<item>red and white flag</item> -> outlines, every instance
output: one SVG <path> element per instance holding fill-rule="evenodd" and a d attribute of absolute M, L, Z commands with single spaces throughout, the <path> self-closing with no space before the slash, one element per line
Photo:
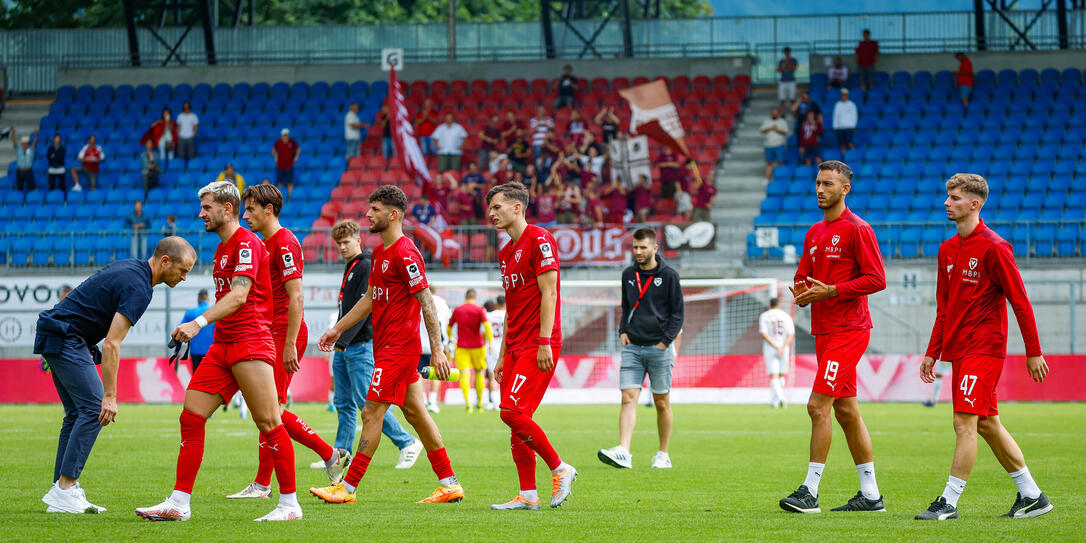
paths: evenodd
<path fill-rule="evenodd" d="M 666 84 L 663 80 L 656 80 L 649 83 L 619 90 L 619 94 L 629 102 L 632 113 L 630 125 L 632 134 L 643 134 L 667 146 L 676 152 L 688 158 L 692 158 L 684 140 L 685 136 L 683 127 L 675 106 L 670 97 Z"/>

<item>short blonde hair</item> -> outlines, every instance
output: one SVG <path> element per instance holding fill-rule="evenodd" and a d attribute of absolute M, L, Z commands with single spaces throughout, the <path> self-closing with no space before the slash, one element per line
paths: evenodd
<path fill-rule="evenodd" d="M 236 185 L 227 181 L 213 181 L 198 191 L 198 198 L 202 199 L 205 194 L 211 194 L 215 202 L 221 205 L 231 204 L 235 215 L 240 217 L 241 213 L 241 195 Z"/>
<path fill-rule="evenodd" d="M 960 188 L 965 192 L 978 198 L 982 204 L 986 201 L 989 193 L 988 184 L 984 177 L 978 174 L 966 173 L 956 173 L 946 183 L 946 189 L 949 190 Z"/>
<path fill-rule="evenodd" d="M 337 242 L 345 238 L 358 237 L 361 230 L 359 224 L 355 221 L 351 219 L 346 219 L 338 222 L 331 228 L 331 235 L 333 240 Z"/>

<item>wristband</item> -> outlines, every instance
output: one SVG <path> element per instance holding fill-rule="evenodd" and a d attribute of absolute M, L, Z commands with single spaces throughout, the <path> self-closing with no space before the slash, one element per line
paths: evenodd
<path fill-rule="evenodd" d="M 208 325 L 208 321 L 202 314 L 192 321 L 194 322 L 201 328 L 202 328 Z"/>
<path fill-rule="evenodd" d="M 548 337 L 538 337 L 537 340 L 537 345 L 540 346 L 551 346 L 551 339 Z"/>

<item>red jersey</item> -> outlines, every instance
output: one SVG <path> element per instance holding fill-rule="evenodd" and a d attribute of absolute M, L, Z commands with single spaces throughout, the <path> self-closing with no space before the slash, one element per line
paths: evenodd
<path fill-rule="evenodd" d="M 968 355 L 987 355 L 1005 359 L 1008 330 L 1006 301 L 1009 301 L 1015 313 L 1024 340 L 1027 356 L 1041 356 L 1041 351 L 1034 314 L 1014 259 L 1011 245 L 987 227 L 982 221 L 969 236 L 955 235 L 941 244 L 938 254 L 937 314 L 926 355 L 943 360 L 956 360 Z"/>
<path fill-rule="evenodd" d="M 874 40 L 864 40 L 860 42 L 855 51 L 858 66 L 869 67 L 874 66 L 879 53 L 878 42 Z"/>
<path fill-rule="evenodd" d="M 402 236 L 389 247 L 380 244 L 373 250 L 369 280 L 372 300 L 372 322 L 374 337 L 374 356 L 398 356 L 421 355 L 420 329 L 421 306 L 413 294 L 428 287 L 423 259 L 416 246 L 406 237 Z"/>
<path fill-rule="evenodd" d="M 958 86 L 974 87 L 974 76 L 972 62 L 967 58 L 963 56 L 958 67 L 957 82 Z"/>
<path fill-rule="evenodd" d="M 800 281 L 809 276 L 828 285 L 836 285 L 838 295 L 812 304 L 811 333 L 816 335 L 845 330 L 872 329 L 872 323 L 867 303 L 866 296 L 886 288 L 884 265 L 874 232 L 866 222 L 847 208 L 840 217 L 832 221 L 822 221 L 813 225 L 807 232 L 794 281 Z"/>
<path fill-rule="evenodd" d="M 295 161 L 295 156 L 300 146 L 292 139 L 288 139 L 285 143 L 282 139 L 278 139 L 273 146 L 276 154 L 276 168 L 280 170 L 286 170 L 293 169 Z"/>
<path fill-rule="evenodd" d="M 269 270 L 269 255 L 258 235 L 240 226 L 227 241 L 219 244 L 215 255 L 213 277 L 216 289 L 215 296 L 217 302 L 231 291 L 231 281 L 234 277 L 243 276 L 251 278 L 253 282 L 245 303 L 232 314 L 217 321 L 213 335 L 214 343 L 232 343 L 262 339 L 270 340 L 271 308 L 272 291 Z"/>
<path fill-rule="evenodd" d="M 272 288 L 272 334 L 279 337 L 285 336 L 288 324 L 289 298 L 285 285 L 286 281 L 302 278 L 304 263 L 301 247 L 295 235 L 288 228 L 282 228 L 263 242 L 269 255 L 269 272 Z M 299 338 L 306 327 L 303 313 L 299 333 Z"/>
<path fill-rule="evenodd" d="M 482 333 L 483 323 L 487 321 L 486 312 L 484 308 L 475 304 L 464 303 L 453 311 L 449 322 L 450 326 L 456 325 L 457 331 L 457 347 L 468 348 L 479 348 L 485 346 L 484 334 Z"/>
<path fill-rule="evenodd" d="M 502 280 L 507 302 L 507 327 L 505 333 L 506 351 L 510 352 L 529 348 L 534 349 L 538 347 L 537 341 L 540 331 L 540 315 L 541 293 L 538 287 L 537 276 L 550 270 L 561 271 L 556 249 L 557 245 L 551 233 L 545 229 L 534 225 L 528 225 L 518 241 L 507 243 L 500 251 L 499 258 Z M 551 340 L 552 347 L 559 347 L 561 343 L 560 300 L 555 308 Z M 558 299 L 560 299 L 560 274 L 556 286 Z"/>

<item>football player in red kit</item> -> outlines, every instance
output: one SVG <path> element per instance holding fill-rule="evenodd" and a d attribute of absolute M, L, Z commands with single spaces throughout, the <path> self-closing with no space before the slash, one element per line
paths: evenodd
<path fill-rule="evenodd" d="M 1026 370 L 1034 381 L 1042 382 L 1049 371 L 1040 346 L 1035 318 L 1009 243 L 987 227 L 978 215 L 988 196 L 988 185 L 983 176 L 959 172 L 946 182 L 947 198 L 944 203 L 948 219 L 956 223 L 958 233 L 940 245 L 937 262 L 937 313 L 926 355 L 921 366 L 921 379 L 929 384 L 935 381 L 935 360 L 951 361 L 952 366 L 953 404 L 956 445 L 949 478 L 943 493 L 915 518 L 919 520 L 942 520 L 958 518 L 957 504 L 976 460 L 978 434 L 983 437 L 1019 490 L 1007 517 L 1026 518 L 1039 516 L 1052 510 L 1052 505 L 1033 479 L 1019 446 L 1000 422 L 995 389 L 1004 365 L 1008 331 L 1006 303 L 1012 306 L 1022 334 L 1026 351 Z"/>
<path fill-rule="evenodd" d="M 282 194 L 273 184 L 249 186 L 241 196 L 245 210 L 243 217 L 253 231 L 259 233 L 269 254 L 269 271 L 272 287 L 272 316 L 271 331 L 276 350 L 276 358 L 274 368 L 278 399 L 281 406 L 286 404 L 288 391 L 292 377 L 300 368 L 300 361 L 308 342 L 308 334 L 304 318 L 302 280 L 304 262 L 300 244 L 293 233 L 280 225 L 278 218 L 283 206 Z M 280 408 L 281 417 L 288 434 L 294 440 L 312 450 L 324 461 L 330 484 L 339 482 L 350 459 L 347 451 L 336 451 L 329 445 L 304 421 L 290 411 Z M 226 497 L 236 499 L 269 497 L 271 490 L 270 485 L 273 466 L 271 452 L 266 448 L 260 447 L 257 473 L 254 481 L 239 492 Z"/>
<path fill-rule="evenodd" d="M 407 205 L 406 195 L 398 187 L 386 185 L 379 188 L 368 197 L 370 208 L 366 215 L 370 232 L 381 234 L 382 243 L 372 253 L 368 292 L 348 313 L 320 338 L 318 345 L 322 351 L 331 351 L 342 333 L 372 313 L 375 367 L 362 415 L 363 425 L 356 454 L 343 481 L 323 488 L 311 488 L 310 492 L 328 503 L 354 503 L 356 490 L 366 472 L 381 437 L 384 415 L 391 405 L 398 405 L 422 442 L 439 482 L 438 489 L 418 503 L 445 503 L 463 501 L 464 491 L 454 474 L 438 429 L 426 408 L 417 367 L 421 353 L 420 318 L 424 318 L 432 351 L 431 366 L 440 380 L 449 378 L 449 366 L 441 342 L 442 332 L 425 273 L 425 267 L 421 254 L 411 240 L 403 235 L 402 228 Z"/>
<path fill-rule="evenodd" d="M 779 502 L 785 511 L 804 513 L 821 513 L 818 500 L 818 488 L 832 441 L 832 411 L 843 430 L 860 479 L 860 492 L 833 511 L 884 511 L 885 507 L 876 482 L 871 439 L 859 410 L 856 394 L 856 367 L 868 344 L 872 324 L 866 297 L 886 287 L 883 262 L 874 232 L 866 222 L 848 209 L 844 200 L 851 188 L 852 172 L 849 166 L 839 161 L 825 161 L 820 164 L 815 184 L 818 206 L 823 210 L 825 220 L 814 224 L 807 232 L 792 289 L 797 306 L 811 305 L 811 332 L 816 338 L 817 369 L 808 408 L 812 423 L 809 464 L 805 482 L 794 492 Z"/>
<path fill-rule="evenodd" d="M 547 229 L 527 224 L 525 214 L 530 195 L 524 185 L 515 182 L 493 187 L 487 194 L 488 218 L 496 227 L 506 231 L 511 239 L 499 252 L 500 269 L 507 307 L 505 331 L 494 373 L 501 391 L 500 417 L 511 429 L 511 450 L 520 481 L 521 492 L 508 503 L 491 505 L 495 510 L 540 509 L 535 477 L 536 453 L 545 461 L 552 473 L 551 508 L 561 505 L 570 495 L 572 483 L 577 477 L 577 470 L 562 460 L 551 445 L 546 434 L 532 418 L 542 399 L 553 376 L 561 347 L 560 304 L 560 265 L 554 238 Z"/>
<path fill-rule="evenodd" d="M 239 225 L 241 201 L 237 187 L 229 182 L 213 182 L 198 191 L 206 232 L 216 232 L 222 241 L 218 246 L 213 264 L 213 278 L 216 289 L 216 303 L 193 321 L 180 324 L 171 335 L 178 341 L 189 341 L 203 327 L 215 321 L 214 342 L 188 385 L 180 418 L 181 436 L 174 491 L 164 502 L 155 506 L 135 509 L 138 516 L 150 520 L 187 520 L 191 517 L 190 500 L 193 486 L 203 458 L 206 420 L 221 405 L 230 400 L 240 388 L 260 433 L 260 447 L 270 451 L 280 490 L 279 504 L 272 512 L 256 520 L 261 522 L 302 519 L 302 511 L 296 499 L 294 457 L 292 442 L 282 422 L 276 396 L 274 369 L 276 350 L 270 329 L 272 292 L 268 254 L 259 236 Z"/>

